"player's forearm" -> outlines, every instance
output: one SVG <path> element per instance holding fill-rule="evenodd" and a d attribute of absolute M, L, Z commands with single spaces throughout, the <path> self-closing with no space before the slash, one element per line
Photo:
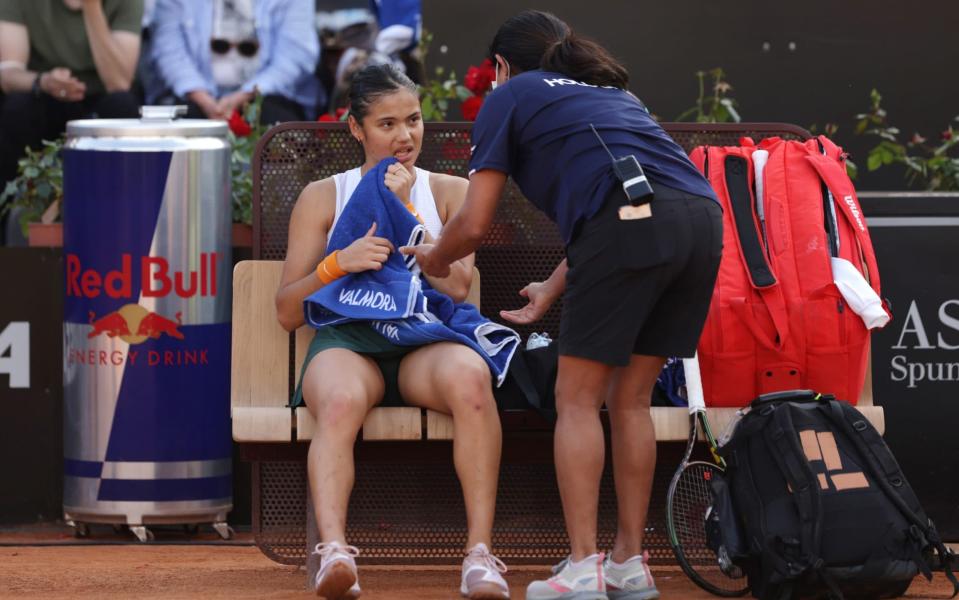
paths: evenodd
<path fill-rule="evenodd" d="M 555 300 L 562 296 L 566 286 L 566 276 L 568 269 L 567 259 L 564 258 L 557 266 L 545 283 L 550 294 L 553 300 Z"/>
<path fill-rule="evenodd" d="M 462 259 L 449 264 L 451 272 L 448 277 L 440 278 L 426 276 L 427 280 L 433 288 L 449 296 L 456 302 L 462 302 L 467 298 L 472 281 L 472 268 L 467 266 Z"/>
<path fill-rule="evenodd" d="M 32 90 L 34 82 L 39 74 L 21 67 L 9 66 L 0 71 L 0 87 L 4 93 L 28 92 Z"/>
<path fill-rule="evenodd" d="M 100 3 L 91 3 L 83 8 L 83 16 L 93 58 L 97 72 L 105 87 L 108 92 L 127 91 L 131 87 L 138 56 L 128 56 L 114 39 Z"/>

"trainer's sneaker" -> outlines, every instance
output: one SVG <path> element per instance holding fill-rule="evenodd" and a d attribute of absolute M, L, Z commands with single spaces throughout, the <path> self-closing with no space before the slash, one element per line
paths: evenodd
<path fill-rule="evenodd" d="M 623 563 L 617 563 L 608 558 L 605 562 L 605 579 L 609 600 L 653 600 L 660 597 L 647 564 L 649 554 L 645 552 L 641 555 L 637 555 L 630 558 Z"/>
<path fill-rule="evenodd" d="M 527 587 L 526 600 L 607 600 L 604 572 L 604 555 L 600 553 L 586 557 L 583 561 L 575 562 L 569 559 L 564 560 L 553 568 L 553 577 L 543 581 L 534 581 Z"/>
<path fill-rule="evenodd" d="M 463 596 L 472 600 L 509 600 L 510 596 L 508 586 L 501 574 L 507 572 L 505 564 L 499 559 L 492 555 L 485 544 L 479 543 L 469 550 L 462 567 L 462 578 L 460 591 Z"/>
<path fill-rule="evenodd" d="M 359 586 L 355 558 L 360 553 L 356 547 L 333 542 L 317 544 L 313 553 L 321 557 L 320 567 L 315 577 L 314 588 L 317 596 L 330 600 L 354 600 L 362 594 Z"/>

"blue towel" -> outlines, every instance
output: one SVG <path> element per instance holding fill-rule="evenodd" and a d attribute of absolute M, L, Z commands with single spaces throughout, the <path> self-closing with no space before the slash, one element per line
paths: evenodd
<path fill-rule="evenodd" d="M 422 292 L 427 304 L 423 310 L 415 313 L 406 319 L 372 321 L 374 329 L 394 344 L 402 346 L 418 346 L 441 341 L 449 341 L 463 344 L 473 349 L 483 358 L 496 378 L 497 388 L 504 381 L 514 354 L 520 343 L 520 336 L 511 329 L 483 317 L 473 305 L 466 303 L 454 303 L 448 296 L 428 287 Z"/>
<path fill-rule="evenodd" d="M 397 345 L 418 346 L 441 341 L 457 342 L 473 348 L 487 363 L 500 386 L 505 379 L 511 360 L 520 342 L 520 336 L 510 328 L 494 323 L 482 316 L 474 306 L 464 303 L 455 303 L 447 296 L 435 290 L 422 278 L 414 257 L 392 252 L 381 270 L 351 274 L 334 281 L 304 299 L 304 312 L 307 323 L 316 328 L 354 321 L 369 321 L 373 329 Z M 392 157 L 383 160 L 363 177 L 340 216 L 330 236 L 328 251 L 342 249 L 367 232 L 373 222 L 377 223 L 376 235 L 390 240 L 396 247 L 417 245 L 424 239 L 425 229 L 384 183 L 386 168 L 397 161 Z"/>
<path fill-rule="evenodd" d="M 417 272 L 411 272 L 410 266 L 415 259 L 392 251 L 380 271 L 369 271 L 337 279 L 306 298 L 304 304 L 305 320 L 315 327 L 346 322 L 352 320 L 396 319 L 410 316 L 418 299 L 422 307 L 421 282 Z M 377 224 L 375 235 L 391 240 L 396 247 L 421 243 L 426 229 L 410 213 L 396 195 L 385 186 L 384 180 L 387 167 L 397 161 L 391 157 L 384 160 L 364 175 L 339 218 L 329 237 L 328 252 L 344 249 L 367 232 L 373 223 Z"/>

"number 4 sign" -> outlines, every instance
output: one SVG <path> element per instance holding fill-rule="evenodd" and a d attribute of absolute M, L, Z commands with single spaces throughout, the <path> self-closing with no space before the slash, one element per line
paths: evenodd
<path fill-rule="evenodd" d="M 9 374 L 9 388 L 28 388 L 30 384 L 30 353 L 29 322 L 11 322 L 0 333 L 0 374 Z"/>

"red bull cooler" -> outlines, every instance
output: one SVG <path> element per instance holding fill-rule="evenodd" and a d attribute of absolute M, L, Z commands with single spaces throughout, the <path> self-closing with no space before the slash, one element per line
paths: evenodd
<path fill-rule="evenodd" d="M 225 122 L 175 119 L 175 110 L 146 107 L 141 120 L 85 120 L 69 122 L 64 157 L 64 508 L 65 518 L 83 536 L 88 523 L 127 524 L 142 541 L 153 537 L 147 526 L 162 523 L 211 523 L 224 538 L 230 536 L 225 517 L 232 507 L 232 448 L 229 411 L 231 274 L 230 150 Z"/>

